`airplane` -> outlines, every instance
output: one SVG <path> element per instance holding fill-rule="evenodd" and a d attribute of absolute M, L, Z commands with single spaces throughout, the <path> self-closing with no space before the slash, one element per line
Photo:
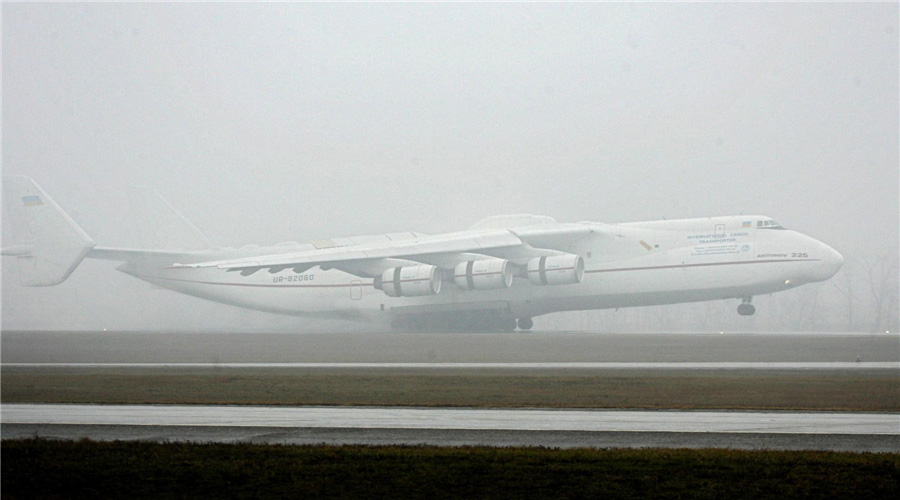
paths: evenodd
<path fill-rule="evenodd" d="M 278 314 L 372 322 L 398 330 L 499 331 L 530 330 L 535 317 L 556 312 L 670 304 L 727 299 L 741 300 L 736 312 L 743 316 L 754 315 L 753 296 L 779 292 L 833 277 L 842 266 L 843 256 L 825 243 L 784 227 L 768 216 L 746 215 L 610 224 L 594 222 L 560 223 L 545 215 L 505 215 L 489 217 L 463 231 L 433 235 L 408 232 L 318 240 L 303 244 L 287 243 L 266 247 L 221 248 L 211 245 L 201 232 L 152 190 L 137 197 L 144 220 L 138 227 L 149 248 L 99 247 L 30 177 L 12 176 L 4 179 L 5 194 L 17 242 L 1 250 L 3 255 L 16 257 L 23 286 L 54 286 L 66 280 L 84 258 L 118 261 L 119 271 L 158 286 L 216 302 Z"/>

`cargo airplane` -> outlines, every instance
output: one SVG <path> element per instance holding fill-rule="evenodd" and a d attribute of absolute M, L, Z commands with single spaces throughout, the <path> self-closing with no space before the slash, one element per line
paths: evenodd
<path fill-rule="evenodd" d="M 235 306 L 288 315 L 388 323 L 396 329 L 481 330 L 508 331 L 531 329 L 534 317 L 560 311 L 631 307 L 727 299 L 740 300 L 737 312 L 745 317 L 755 313 L 752 297 L 829 279 L 841 268 L 843 258 L 837 251 L 816 239 L 785 228 L 769 217 L 751 215 L 611 224 L 593 222 L 559 223 L 547 216 L 511 215 L 488 217 L 464 231 L 434 235 L 409 232 L 319 240 L 304 244 L 287 243 L 269 247 L 222 248 L 211 245 L 201 233 L 157 194 L 145 191 L 141 210 L 145 217 L 139 227 L 147 249 L 100 247 L 30 178 L 17 176 L 4 179 L 5 195 L 17 242 L 2 249 L 3 254 L 18 259 L 21 283 L 26 286 L 48 286 L 62 283 L 85 257 L 122 262 L 117 269 L 141 280 L 182 293 Z"/>

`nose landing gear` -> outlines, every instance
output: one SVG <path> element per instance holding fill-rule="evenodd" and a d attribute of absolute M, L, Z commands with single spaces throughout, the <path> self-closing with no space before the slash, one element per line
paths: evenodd
<path fill-rule="evenodd" d="M 756 310 L 754 306 L 751 303 L 753 297 L 744 297 L 742 300 L 742 304 L 738 306 L 737 311 L 739 315 L 744 316 L 750 316 L 754 314 Z"/>

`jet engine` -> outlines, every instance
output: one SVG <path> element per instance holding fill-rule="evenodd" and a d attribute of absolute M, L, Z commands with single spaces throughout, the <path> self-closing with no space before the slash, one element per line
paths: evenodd
<path fill-rule="evenodd" d="M 584 273 L 584 262 L 581 256 L 570 254 L 547 256 L 531 259 L 527 265 L 527 273 L 530 283 L 537 285 L 560 285 L 581 283 Z"/>
<path fill-rule="evenodd" d="M 454 281 L 462 290 L 483 290 L 507 288 L 511 286 L 513 278 L 513 271 L 511 263 L 504 259 L 485 259 L 462 262 L 455 266 L 454 273 Z"/>
<path fill-rule="evenodd" d="M 440 292 L 442 281 L 441 274 L 436 266 L 428 265 L 418 265 L 414 266 L 397 267 L 388 269 L 380 276 L 380 284 L 376 278 L 376 283 L 389 297 L 405 297 L 433 295 Z"/>

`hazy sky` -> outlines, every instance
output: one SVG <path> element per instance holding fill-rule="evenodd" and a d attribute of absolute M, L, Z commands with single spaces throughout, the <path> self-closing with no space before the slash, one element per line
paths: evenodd
<path fill-rule="evenodd" d="M 2 173 L 31 175 L 103 246 L 131 246 L 137 243 L 126 209 L 128 185 L 150 186 L 167 198 L 215 242 L 222 245 L 263 244 L 412 229 L 432 233 L 463 229 L 486 215 L 540 212 L 564 222 L 586 220 L 609 222 L 735 214 L 765 214 L 831 245 L 848 256 L 898 250 L 899 159 L 898 3 L 762 4 L 377 4 L 14 4 L 2 4 Z M 70 326 L 152 327 L 162 317 L 215 328 L 241 323 L 302 321 L 237 310 L 158 290 L 113 270 L 113 262 L 86 261 L 64 285 L 50 289 L 20 289 L 13 259 L 3 259 L 3 328 Z M 11 236 L 4 217 L 3 239 Z"/>

